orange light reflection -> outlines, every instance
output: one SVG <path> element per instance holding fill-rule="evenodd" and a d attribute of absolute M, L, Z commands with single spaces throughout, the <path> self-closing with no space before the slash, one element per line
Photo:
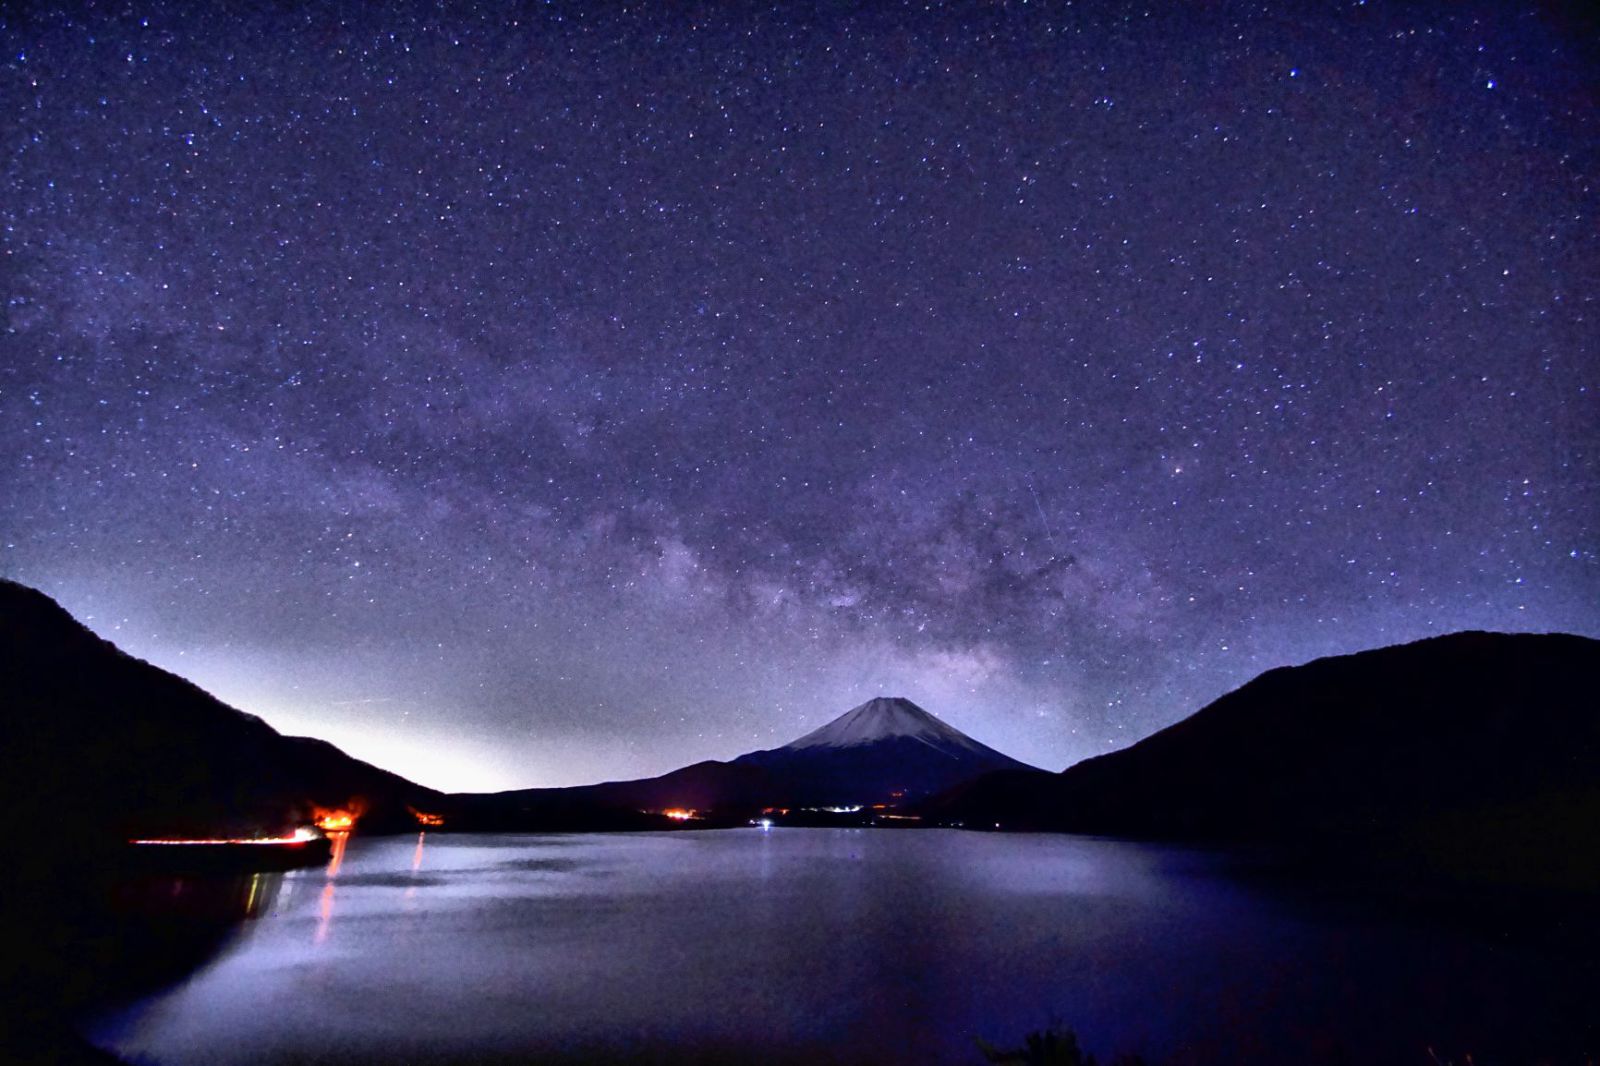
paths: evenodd
<path fill-rule="evenodd" d="M 335 884 L 331 879 L 325 886 L 320 899 L 320 913 L 318 925 L 314 937 L 314 942 L 320 945 L 326 940 L 330 928 L 333 911 Z"/>
<path fill-rule="evenodd" d="M 336 878 L 343 861 L 349 837 L 349 832 L 336 832 L 328 834 L 333 849 L 330 860 L 325 872 L 326 882 L 320 898 L 319 921 L 314 937 L 315 944 L 322 944 L 329 934 L 333 914 L 336 885 Z"/>
<path fill-rule="evenodd" d="M 346 832 L 334 832 L 328 834 L 331 846 L 331 853 L 330 862 L 326 870 L 327 879 L 333 879 L 337 874 L 343 861 L 350 834 Z"/>

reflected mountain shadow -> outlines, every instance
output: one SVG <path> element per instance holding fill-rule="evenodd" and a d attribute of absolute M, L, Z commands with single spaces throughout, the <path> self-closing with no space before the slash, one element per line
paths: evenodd
<path fill-rule="evenodd" d="M 527 859 L 509 860 L 495 865 L 497 869 L 536 872 L 570 872 L 592 867 L 592 864 L 564 858 L 529 858 Z M 592 870 L 597 876 L 605 871 Z"/>
<path fill-rule="evenodd" d="M 0 1000 L 6 1016 L 0 1028 L 0 1060 L 10 1063 L 59 1062 L 115 1063 L 118 1059 L 91 1047 L 77 1035 L 77 1027 L 89 1016 L 128 1004 L 177 984 L 219 953 L 249 920 L 272 909 L 283 887 L 283 873 L 166 874 L 132 871 L 114 861 L 67 871 L 59 866 L 17 869 L 0 905 L 0 942 L 7 946 L 0 964 Z"/>
<path fill-rule="evenodd" d="M 470 833 L 472 850 L 494 850 L 503 849 L 526 850 L 532 846 L 544 850 L 592 846 L 592 833 L 543 833 L 539 832 L 477 833 Z M 452 834 L 442 834 L 443 839 L 449 840 Z"/>
<path fill-rule="evenodd" d="M 449 870 L 429 873 L 406 872 L 396 873 L 381 872 L 358 874 L 341 874 L 337 880 L 338 887 L 371 887 L 404 889 L 444 885 L 450 883 Z"/>

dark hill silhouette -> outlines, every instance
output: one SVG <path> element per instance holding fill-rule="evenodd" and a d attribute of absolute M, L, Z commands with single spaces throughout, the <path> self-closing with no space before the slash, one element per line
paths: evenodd
<path fill-rule="evenodd" d="M 727 811 L 742 817 L 765 804 L 762 797 L 770 793 L 768 780 L 760 772 L 709 759 L 654 778 L 597 783 L 592 785 L 514 790 L 489 794 L 464 794 L 450 797 L 450 825 L 481 830 L 535 831 L 661 829 L 675 826 L 658 812 L 674 808 Z"/>
<path fill-rule="evenodd" d="M 363 827 L 377 829 L 415 826 L 406 805 L 437 809 L 441 795 L 349 756 L 322 740 L 283 736 L 256 717 L 231 708 L 185 680 L 124 653 L 77 622 L 47 595 L 16 583 L 0 580 L 0 707 L 3 711 L 0 775 L 7 814 L 14 821 L 86 849 L 139 835 L 244 833 L 279 830 L 310 819 L 313 807 L 364 806 Z"/>
<path fill-rule="evenodd" d="M 1600 834 L 1600 641 L 1575 636 L 1466 632 L 1269 671 L 1186 719 L 1122 751 L 1086 760 L 1058 774 L 996 773 L 933 800 L 925 809 L 935 819 L 976 825 L 1188 840 L 1382 839 L 1483 856 L 1505 865 L 1537 858 L 1568 870 L 1592 861 Z"/>

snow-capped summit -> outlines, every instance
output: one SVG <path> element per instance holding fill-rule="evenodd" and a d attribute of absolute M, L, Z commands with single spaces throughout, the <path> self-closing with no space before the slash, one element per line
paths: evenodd
<path fill-rule="evenodd" d="M 825 725 L 785 745 L 779 750 L 794 751 L 813 748 L 849 748 L 895 738 L 913 739 L 952 756 L 962 754 L 991 754 L 992 750 L 955 729 L 907 699 L 896 697 L 877 697 L 852 709 Z"/>
<path fill-rule="evenodd" d="M 778 748 L 748 753 L 732 761 L 734 766 L 760 768 L 771 780 L 782 783 L 781 794 L 796 797 L 792 802 L 900 802 L 936 793 L 995 769 L 1032 769 L 962 733 L 905 698 L 878 697 L 860 705 L 818 729 Z"/>

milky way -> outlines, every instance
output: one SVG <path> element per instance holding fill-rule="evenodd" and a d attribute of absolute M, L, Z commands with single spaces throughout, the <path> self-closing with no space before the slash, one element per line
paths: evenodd
<path fill-rule="evenodd" d="M 681 7 L 450 5 L 179 6 L 134 2 L 114 8 L 8 4 L 0 17 L 0 289 L 0 572 L 50 592 L 102 634 L 289 731 L 318 735 L 431 785 L 485 789 L 642 775 L 789 740 L 876 693 L 907 696 L 987 743 L 1051 769 L 1133 741 L 1271 666 L 1464 628 L 1600 632 L 1600 387 L 1597 67 L 1594 25 L 1503 5 L 1157 5 L 1151 14 L 1045 5 Z"/>

